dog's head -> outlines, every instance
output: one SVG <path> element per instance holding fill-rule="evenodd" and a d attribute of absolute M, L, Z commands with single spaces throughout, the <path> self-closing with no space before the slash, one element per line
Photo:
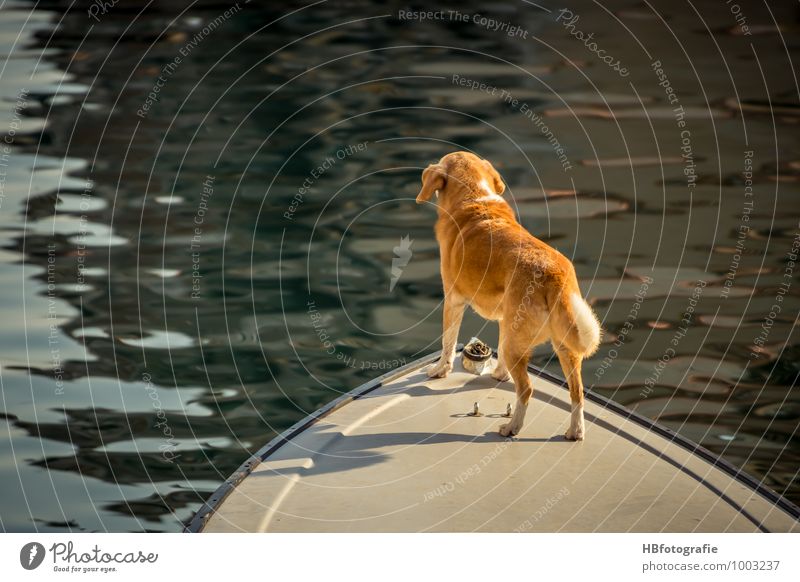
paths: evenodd
<path fill-rule="evenodd" d="M 505 186 L 500 176 L 491 163 L 469 152 L 460 151 L 447 154 L 437 163 L 428 166 L 422 173 L 422 187 L 416 198 L 418 204 L 428 201 L 436 193 L 440 196 L 442 201 L 448 204 L 452 204 L 471 197 L 478 197 L 489 194 L 501 195 L 505 191 Z"/>

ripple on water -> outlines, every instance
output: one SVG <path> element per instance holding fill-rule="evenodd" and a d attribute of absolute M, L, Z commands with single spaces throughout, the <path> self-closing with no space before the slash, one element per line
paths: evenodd
<path fill-rule="evenodd" d="M 93 196 L 85 196 L 70 194 L 59 194 L 55 212 L 62 212 L 83 214 L 89 212 L 96 212 L 104 209 L 108 206 L 106 200 Z"/>
<path fill-rule="evenodd" d="M 678 355 L 668 360 L 668 365 L 659 370 L 657 358 L 664 354 L 658 354 L 652 359 L 642 358 L 634 361 L 619 359 L 613 360 L 610 366 L 605 368 L 599 379 L 594 373 L 596 368 L 589 363 L 584 366 L 587 373 L 586 377 L 591 379 L 593 387 L 597 389 L 614 391 L 619 390 L 626 404 L 647 398 L 649 393 L 643 388 L 651 382 L 673 393 L 676 388 L 690 393 L 723 395 L 728 394 L 733 386 L 729 378 L 741 378 L 745 367 L 745 362 L 720 361 L 709 357 Z M 600 358 L 607 356 L 608 350 L 601 346 L 599 353 Z M 670 346 L 668 340 L 664 344 L 664 349 Z"/>
<path fill-rule="evenodd" d="M 545 110 L 544 115 L 551 118 L 568 117 L 580 117 L 601 119 L 634 120 L 638 119 L 645 120 L 673 120 L 675 115 L 673 106 L 650 105 L 645 108 L 629 108 L 589 107 L 558 108 Z M 715 119 L 724 119 L 732 117 L 733 113 L 726 109 L 711 107 L 707 108 L 696 106 L 685 106 L 684 110 L 686 119 L 702 120 Z"/>
<path fill-rule="evenodd" d="M 588 159 L 580 160 L 581 165 L 589 167 L 614 168 L 643 167 L 652 166 L 679 165 L 683 165 L 686 161 L 681 157 L 675 156 L 653 157 L 627 157 L 599 159 Z M 703 161 L 702 157 L 695 157 L 695 162 Z"/>
<path fill-rule="evenodd" d="M 583 196 L 579 194 L 573 197 L 561 196 L 554 198 L 546 198 L 541 201 L 519 201 L 516 207 L 521 221 L 541 219 L 564 220 L 577 220 L 581 218 L 593 218 L 627 211 L 630 207 L 628 202 L 620 199 Z"/>
<path fill-rule="evenodd" d="M 150 330 L 145 337 L 135 337 L 117 336 L 117 340 L 126 345 L 143 348 L 164 350 L 181 349 L 193 347 L 197 345 L 197 341 L 193 338 L 185 334 L 173 331 Z"/>

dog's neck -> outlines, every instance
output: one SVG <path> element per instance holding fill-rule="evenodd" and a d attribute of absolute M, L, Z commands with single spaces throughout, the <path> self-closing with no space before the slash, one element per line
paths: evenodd
<path fill-rule="evenodd" d="M 486 179 L 483 178 L 477 181 L 462 181 L 456 186 L 448 186 L 456 191 L 449 191 L 445 196 L 437 191 L 437 209 L 439 216 L 450 216 L 475 203 L 482 204 L 490 204 L 501 203 L 508 207 L 507 201 L 501 195 L 497 194 Z"/>

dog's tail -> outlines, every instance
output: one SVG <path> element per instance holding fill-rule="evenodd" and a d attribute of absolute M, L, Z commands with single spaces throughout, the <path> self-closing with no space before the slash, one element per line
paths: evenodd
<path fill-rule="evenodd" d="M 586 357 L 590 356 L 595 353 L 599 345 L 601 336 L 601 328 L 595 313 L 578 292 L 560 292 L 558 304 L 555 315 L 556 333 L 554 338 L 557 343 L 563 343 L 569 349 Z"/>

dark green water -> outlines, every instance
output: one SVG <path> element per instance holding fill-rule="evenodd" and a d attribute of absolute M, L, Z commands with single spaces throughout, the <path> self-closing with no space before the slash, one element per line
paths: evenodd
<path fill-rule="evenodd" d="M 278 431 L 380 372 L 439 348 L 441 291 L 431 209 L 414 205 L 421 169 L 452 149 L 471 149 L 497 165 L 524 225 L 574 260 L 584 291 L 603 320 L 607 341 L 583 369 L 587 386 L 675 429 L 798 501 L 798 321 L 800 282 L 792 254 L 800 243 L 800 98 L 797 79 L 798 13 L 794 4 L 741 1 L 736 15 L 721 0 L 651 5 L 637 1 L 571 2 L 572 24 L 559 3 L 453 3 L 439 19 L 405 19 L 408 4 L 348 2 L 245 4 L 153 2 L 145 12 L 125 2 L 102 11 L 88 2 L 12 3 L 0 9 L 1 67 L 0 235 L 1 327 L 0 524 L 5 531 L 177 531 L 224 478 Z M 496 345 L 496 327 L 471 314 L 465 320 L 461 340 L 477 334 Z M 533 360 L 560 373 L 547 348 L 539 349 Z M 392 285 L 392 259 L 402 255 L 410 259 Z"/>

